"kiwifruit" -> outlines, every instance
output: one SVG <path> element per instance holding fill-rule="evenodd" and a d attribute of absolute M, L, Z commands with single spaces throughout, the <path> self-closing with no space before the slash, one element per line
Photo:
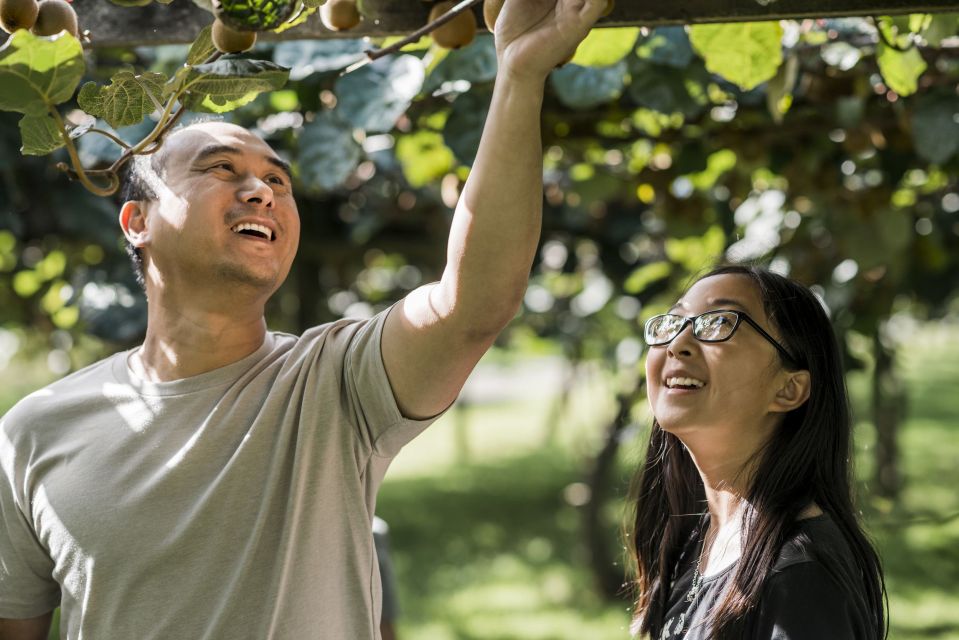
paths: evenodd
<path fill-rule="evenodd" d="M 211 36 L 214 46 L 220 51 L 224 53 L 238 53 L 246 51 L 252 48 L 256 41 L 257 34 L 253 31 L 239 31 L 231 28 L 224 23 L 219 19 L 215 19 L 213 24 Z"/>
<path fill-rule="evenodd" d="M 0 27 L 8 33 L 12 33 L 18 29 L 29 29 L 33 27 L 36 21 L 38 13 L 38 5 L 37 0 L 0 0 Z"/>
<path fill-rule="evenodd" d="M 351 29 L 357 26 L 361 20 L 361 15 L 359 11 L 355 0 L 328 0 L 325 4 L 320 7 L 320 18 L 323 25 L 330 30 L 339 31 Z"/>
<path fill-rule="evenodd" d="M 432 39 L 438 46 L 450 49 L 458 49 L 471 43 L 475 37 L 477 28 L 477 22 L 473 12 L 468 9 L 445 24 L 431 32 Z M 429 22 L 436 20 L 451 10 L 458 3 L 454 0 L 445 0 L 434 5 L 429 15 Z"/>
<path fill-rule="evenodd" d="M 36 22 L 31 30 L 37 36 L 51 36 L 66 30 L 75 37 L 78 37 L 79 31 L 77 15 L 69 3 L 64 0 L 39 0 Z"/>
<path fill-rule="evenodd" d="M 484 22 L 488 31 L 493 32 L 495 28 L 495 24 L 506 0 L 484 0 L 483 7 Z"/>

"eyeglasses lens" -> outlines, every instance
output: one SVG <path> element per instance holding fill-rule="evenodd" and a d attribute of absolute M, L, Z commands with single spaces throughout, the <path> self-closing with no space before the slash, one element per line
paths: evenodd
<path fill-rule="evenodd" d="M 666 314 L 654 318 L 646 325 L 645 337 L 648 344 L 653 345 L 663 344 L 673 339 L 685 322 L 685 318 L 679 316 Z"/>
<path fill-rule="evenodd" d="M 737 318 L 735 314 L 727 312 L 705 313 L 697 319 L 694 326 L 694 330 L 695 336 L 701 340 L 708 341 L 720 341 L 729 337 L 736 326 L 737 322 Z"/>

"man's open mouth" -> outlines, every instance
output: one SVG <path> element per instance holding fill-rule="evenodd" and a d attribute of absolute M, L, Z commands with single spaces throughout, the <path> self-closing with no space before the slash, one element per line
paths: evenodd
<path fill-rule="evenodd" d="M 231 228 L 232 231 L 239 234 L 252 236 L 271 241 L 275 240 L 275 235 L 272 230 L 265 226 L 253 223 L 241 223 Z"/>

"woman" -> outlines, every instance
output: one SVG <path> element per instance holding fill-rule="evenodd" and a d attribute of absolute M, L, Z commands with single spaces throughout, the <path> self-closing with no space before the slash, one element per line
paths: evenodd
<path fill-rule="evenodd" d="M 858 524 L 851 498 L 850 418 L 837 340 L 821 304 L 806 287 L 758 267 L 732 266 L 716 269 L 697 281 L 670 311 L 646 323 L 648 396 L 654 419 L 645 463 L 637 478 L 636 514 L 630 544 L 636 570 L 637 599 L 632 632 L 656 638 L 708 639 L 712 638 L 814 640 L 876 639 L 885 637 L 884 582 L 878 556 Z"/>

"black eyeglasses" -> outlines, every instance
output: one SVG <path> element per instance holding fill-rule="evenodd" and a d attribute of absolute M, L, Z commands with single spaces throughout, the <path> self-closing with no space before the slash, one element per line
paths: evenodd
<path fill-rule="evenodd" d="M 645 323 L 644 338 L 649 346 L 659 346 L 668 344 L 678 336 L 690 322 L 693 326 L 693 336 L 701 342 L 712 343 L 727 341 L 732 337 L 743 320 L 754 328 L 758 333 L 772 344 L 787 362 L 798 365 L 797 360 L 790 355 L 782 345 L 778 342 L 757 323 L 744 312 L 724 309 L 706 312 L 697 316 L 689 317 L 672 314 L 663 314 L 652 317 Z"/>

